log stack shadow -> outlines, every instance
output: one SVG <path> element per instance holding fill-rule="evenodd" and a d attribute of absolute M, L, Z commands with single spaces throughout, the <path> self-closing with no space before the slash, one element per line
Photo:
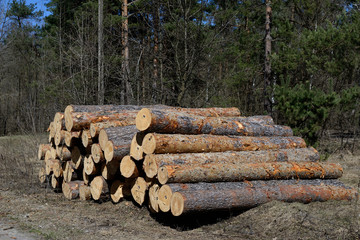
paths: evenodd
<path fill-rule="evenodd" d="M 339 164 L 322 162 L 316 149 L 307 146 L 302 138 L 294 136 L 290 127 L 275 124 L 271 116 L 260 116 L 242 117 L 238 108 L 178 108 L 161 105 L 145 106 L 119 105 L 69 105 L 64 112 L 56 113 L 49 127 L 49 143 L 39 145 L 38 159 L 43 161 L 43 166 L 39 172 L 39 182 L 50 184 L 55 191 L 60 192 L 68 199 L 94 200 L 100 202 L 110 200 L 117 203 L 125 199 L 132 199 L 140 206 L 146 205 L 153 214 L 158 214 L 158 219 L 163 219 L 164 213 L 184 217 L 200 212 L 205 216 L 214 211 L 241 211 L 273 200 L 308 203 L 314 201 L 341 200 L 350 200 L 358 197 L 358 192 L 336 180 L 342 176 L 343 170 Z"/>

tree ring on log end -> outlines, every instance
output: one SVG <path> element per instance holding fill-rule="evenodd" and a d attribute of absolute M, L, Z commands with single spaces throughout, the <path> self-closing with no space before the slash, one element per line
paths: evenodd
<path fill-rule="evenodd" d="M 169 178 L 167 169 L 164 165 L 162 168 L 161 166 L 158 170 L 158 174 L 157 172 L 158 177 L 158 181 L 162 184 L 166 184 Z"/>
<path fill-rule="evenodd" d="M 125 178 L 129 178 L 133 175 L 136 170 L 136 166 L 134 162 L 131 158 L 130 156 L 126 156 L 121 160 L 120 167 L 120 172 Z"/>
<path fill-rule="evenodd" d="M 114 146 L 112 141 L 108 141 L 105 146 L 104 149 L 104 153 L 106 161 L 109 162 L 113 159 L 114 155 Z"/>
<path fill-rule="evenodd" d="M 172 192 L 171 188 L 167 185 L 164 185 L 159 189 L 158 194 L 158 203 L 160 210 L 164 212 L 168 212 L 170 210 L 171 202 Z"/>
<path fill-rule="evenodd" d="M 178 192 L 176 192 L 172 195 L 171 202 L 171 212 L 173 215 L 174 216 L 179 216 L 183 213 L 184 207 L 184 200 L 182 194 Z"/>
<path fill-rule="evenodd" d="M 144 160 L 143 165 L 144 170 L 147 177 L 152 178 L 156 176 L 158 168 L 155 158 L 152 154 L 150 155 L 146 155 Z"/>
<path fill-rule="evenodd" d="M 156 139 L 155 137 L 151 132 L 144 137 L 142 145 L 144 153 L 147 154 L 151 154 L 155 152 L 156 146 Z"/>
<path fill-rule="evenodd" d="M 151 111 L 149 109 L 145 108 L 142 108 L 138 113 L 136 117 L 136 126 L 138 130 L 143 131 L 149 128 L 151 124 L 151 119 L 152 119 L 151 115 Z"/>

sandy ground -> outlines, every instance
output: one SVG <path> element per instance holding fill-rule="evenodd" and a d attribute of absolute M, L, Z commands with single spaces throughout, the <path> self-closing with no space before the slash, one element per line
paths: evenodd
<path fill-rule="evenodd" d="M 358 201 L 344 201 L 314 202 L 309 204 L 273 202 L 254 208 L 240 211 L 233 211 L 191 215 L 177 218 L 172 217 L 167 214 L 151 215 L 146 207 L 139 207 L 131 201 L 125 201 L 115 204 L 108 202 L 99 203 L 94 201 L 66 200 L 61 193 L 55 193 L 50 189 L 40 187 L 37 181 L 37 171 L 40 164 L 35 158 L 37 149 L 37 144 L 44 141 L 44 136 L 23 137 L 0 137 L 0 239 L 140 239 L 360 239 L 360 205 Z M 344 174 L 341 179 L 345 184 L 359 189 L 360 161 L 360 151 L 351 152 L 347 150 L 339 150 L 331 154 L 327 161 L 341 163 L 344 168 Z M 338 149 L 337 142 L 330 142 L 321 148 L 325 151 Z"/>

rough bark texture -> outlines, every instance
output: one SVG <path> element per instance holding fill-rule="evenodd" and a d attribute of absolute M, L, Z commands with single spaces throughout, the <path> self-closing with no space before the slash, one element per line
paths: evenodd
<path fill-rule="evenodd" d="M 156 154 L 146 155 L 143 164 L 143 168 L 147 176 L 151 178 L 156 176 L 159 167 L 166 165 L 180 165 L 187 164 L 191 165 L 200 164 L 223 163 L 236 164 L 252 163 L 273 162 L 283 162 L 287 161 L 294 162 L 306 162 L 310 161 L 314 162 L 320 159 L 319 153 L 313 148 L 301 148 L 297 149 L 288 149 L 253 151 L 227 152 L 209 153 L 161 154 Z"/>
<path fill-rule="evenodd" d="M 98 136 L 101 130 L 102 129 L 112 127 L 126 126 L 135 124 L 135 118 L 129 118 L 127 119 L 117 120 L 107 121 L 95 123 L 91 123 L 90 126 L 90 136 L 94 138 Z"/>
<path fill-rule="evenodd" d="M 121 160 L 120 165 L 120 171 L 121 175 L 125 177 L 126 178 L 134 178 L 139 176 L 139 172 L 135 163 L 131 158 L 130 156 L 126 156 Z"/>
<path fill-rule="evenodd" d="M 173 194 L 171 202 L 171 211 L 174 216 L 178 216 L 182 214 L 194 211 L 198 211 L 221 210 L 239 208 L 247 208 L 254 207 L 267 202 L 274 200 L 289 202 L 297 202 L 308 203 L 314 201 L 341 200 L 349 200 L 357 198 L 358 194 L 356 190 L 345 186 L 337 180 L 317 180 L 281 180 L 261 181 L 241 182 L 215 183 L 183 184 L 182 188 L 187 190 L 177 190 L 170 185 L 173 191 L 178 191 Z"/>
<path fill-rule="evenodd" d="M 43 160 L 45 157 L 46 152 L 51 149 L 51 144 L 41 144 L 39 145 L 38 154 L 38 160 Z"/>
<path fill-rule="evenodd" d="M 132 139 L 135 134 L 136 134 L 137 130 L 135 126 L 136 125 L 131 125 L 132 126 L 118 127 L 104 129 L 107 133 L 108 139 L 109 139 L 105 146 L 104 151 L 105 158 L 108 163 L 114 159 L 120 160 L 124 157 L 130 154 L 130 148 Z"/>
<path fill-rule="evenodd" d="M 186 153 L 209 152 L 240 151 L 247 151 L 290 148 L 302 148 L 306 147 L 305 141 L 299 137 L 255 137 L 233 136 L 224 136 L 204 134 L 196 135 L 166 134 L 148 133 L 144 138 L 141 146 L 145 154 L 160 153 Z"/>
<path fill-rule="evenodd" d="M 97 163 L 104 161 L 105 161 L 105 157 L 101 148 L 100 145 L 95 143 L 96 144 L 92 144 L 91 149 L 91 154 L 94 162 Z"/>
<path fill-rule="evenodd" d="M 66 198 L 70 200 L 75 199 L 79 197 L 79 187 L 84 184 L 83 181 L 72 181 L 68 182 L 64 182 L 62 185 L 62 191 L 65 197 Z"/>
<path fill-rule="evenodd" d="M 138 114 L 136 120 L 136 126 L 141 131 L 146 131 L 164 133 L 195 134 L 231 135 L 252 136 L 292 136 L 293 133 L 290 127 L 286 126 L 272 125 L 268 125 L 250 122 L 245 118 L 239 118 L 236 120 L 233 118 L 227 120 L 224 118 L 204 117 L 177 112 L 143 109 Z"/>
<path fill-rule="evenodd" d="M 254 180 L 290 179 L 294 178 L 298 179 L 333 178 L 338 178 L 342 176 L 343 170 L 339 164 L 331 163 L 303 162 L 268 162 L 264 163 L 244 163 L 240 164 L 226 163 L 216 163 L 192 165 L 188 164 L 184 165 L 166 165 L 159 168 L 158 173 L 158 179 L 161 184 L 169 183 L 202 182 L 220 182 L 231 181 Z"/>
<path fill-rule="evenodd" d="M 108 189 L 108 185 L 104 178 L 101 176 L 97 176 L 91 181 L 90 186 L 91 193 L 92 197 L 94 200 L 98 200 L 102 197 L 107 195 L 109 191 Z"/>
<path fill-rule="evenodd" d="M 146 191 L 148 187 L 148 185 L 144 178 L 140 177 L 138 177 L 135 182 L 131 189 L 131 193 L 135 202 L 136 202 L 141 206 L 143 203 L 145 199 Z"/>

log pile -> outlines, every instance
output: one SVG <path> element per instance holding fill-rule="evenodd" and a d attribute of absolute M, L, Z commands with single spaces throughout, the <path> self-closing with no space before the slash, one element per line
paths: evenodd
<path fill-rule="evenodd" d="M 342 176 L 343 170 L 339 164 L 320 162 L 320 155 L 314 148 L 308 147 L 302 138 L 293 136 L 291 128 L 274 124 L 273 119 L 269 116 L 242 117 L 238 108 L 178 108 L 161 105 L 147 106 L 117 105 L 69 105 L 64 112 L 57 112 L 49 126 L 49 143 L 39 145 L 38 158 L 44 163 L 39 172 L 39 182 L 48 184 L 58 192 L 62 192 L 66 199 L 74 199 L 103 201 L 110 199 L 115 203 L 125 199 L 132 199 L 140 206 L 147 205 L 152 212 L 170 212 L 175 216 L 197 211 L 202 211 L 253 207 L 272 200 L 304 202 L 333 200 L 349 200 L 357 197 L 357 191 L 342 184 L 336 179 Z"/>

